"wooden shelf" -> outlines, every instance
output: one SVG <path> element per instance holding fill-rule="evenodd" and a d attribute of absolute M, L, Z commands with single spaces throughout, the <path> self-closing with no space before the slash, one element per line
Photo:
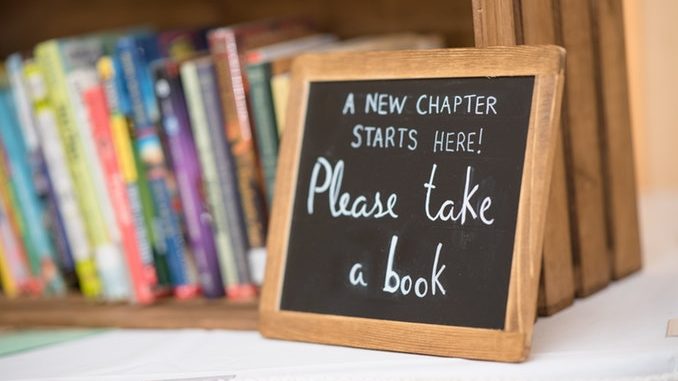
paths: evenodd
<path fill-rule="evenodd" d="M 256 330 L 258 322 L 258 301 L 244 302 L 235 302 L 224 300 L 212 300 L 200 299 L 181 301 L 171 299 L 161 300 L 150 306 L 141 306 L 122 303 L 108 303 L 97 301 L 90 301 L 78 296 L 70 296 L 62 298 L 37 298 L 9 300 L 5 298 L 0 298 L 0 327 L 8 328 L 41 327 L 106 327 L 129 328 L 200 328 L 213 329 Z"/>

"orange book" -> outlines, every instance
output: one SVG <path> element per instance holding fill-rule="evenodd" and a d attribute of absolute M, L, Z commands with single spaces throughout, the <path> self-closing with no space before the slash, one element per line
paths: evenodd
<path fill-rule="evenodd" d="M 110 120 L 110 115 L 107 105 L 105 92 L 102 85 L 97 85 L 85 91 L 84 98 L 92 126 L 92 135 L 96 145 L 97 153 L 103 169 L 106 184 L 113 207 L 117 224 L 120 231 L 131 284 L 133 289 L 134 300 L 139 303 L 146 304 L 153 302 L 154 297 L 151 284 L 145 275 L 140 246 L 135 227 L 133 213 L 127 193 L 126 188 L 115 151 Z"/>

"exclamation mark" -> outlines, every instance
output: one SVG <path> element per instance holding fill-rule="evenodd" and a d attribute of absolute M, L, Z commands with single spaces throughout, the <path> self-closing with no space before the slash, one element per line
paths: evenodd
<path fill-rule="evenodd" d="M 482 146 L 483 130 L 483 128 L 480 128 L 478 143 L 479 146 Z M 476 151 L 477 153 L 478 154 L 482 153 L 480 149 Z"/>

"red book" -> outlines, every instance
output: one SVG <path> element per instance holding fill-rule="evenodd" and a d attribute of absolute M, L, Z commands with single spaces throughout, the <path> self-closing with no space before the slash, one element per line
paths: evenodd
<path fill-rule="evenodd" d="M 142 304 L 148 304 L 154 301 L 153 287 L 145 273 L 141 255 L 140 247 L 135 228 L 132 210 L 116 154 L 111 130 L 110 117 L 103 85 L 98 85 L 85 91 L 84 98 L 91 122 L 92 134 L 101 165 L 104 171 L 104 176 L 120 233 L 135 301 Z"/>

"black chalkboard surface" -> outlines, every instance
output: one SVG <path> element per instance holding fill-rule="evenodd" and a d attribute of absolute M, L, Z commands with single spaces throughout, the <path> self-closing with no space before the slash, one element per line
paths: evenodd
<path fill-rule="evenodd" d="M 294 61 L 285 129 L 282 141 L 268 238 L 266 274 L 261 295 L 259 329 L 267 337 L 449 356 L 521 362 L 528 356 L 536 310 L 544 228 L 562 92 L 564 50 L 554 46 L 522 46 L 471 49 L 354 53 L 308 54 Z"/>
<path fill-rule="evenodd" d="M 320 82 L 311 82 L 280 309 L 286 310 L 471 327 L 503 329 L 504 325 L 521 178 L 534 81 L 534 76 L 517 77 Z M 379 204 L 386 211 L 390 200 L 395 200 L 391 212 L 378 215 Z"/>

